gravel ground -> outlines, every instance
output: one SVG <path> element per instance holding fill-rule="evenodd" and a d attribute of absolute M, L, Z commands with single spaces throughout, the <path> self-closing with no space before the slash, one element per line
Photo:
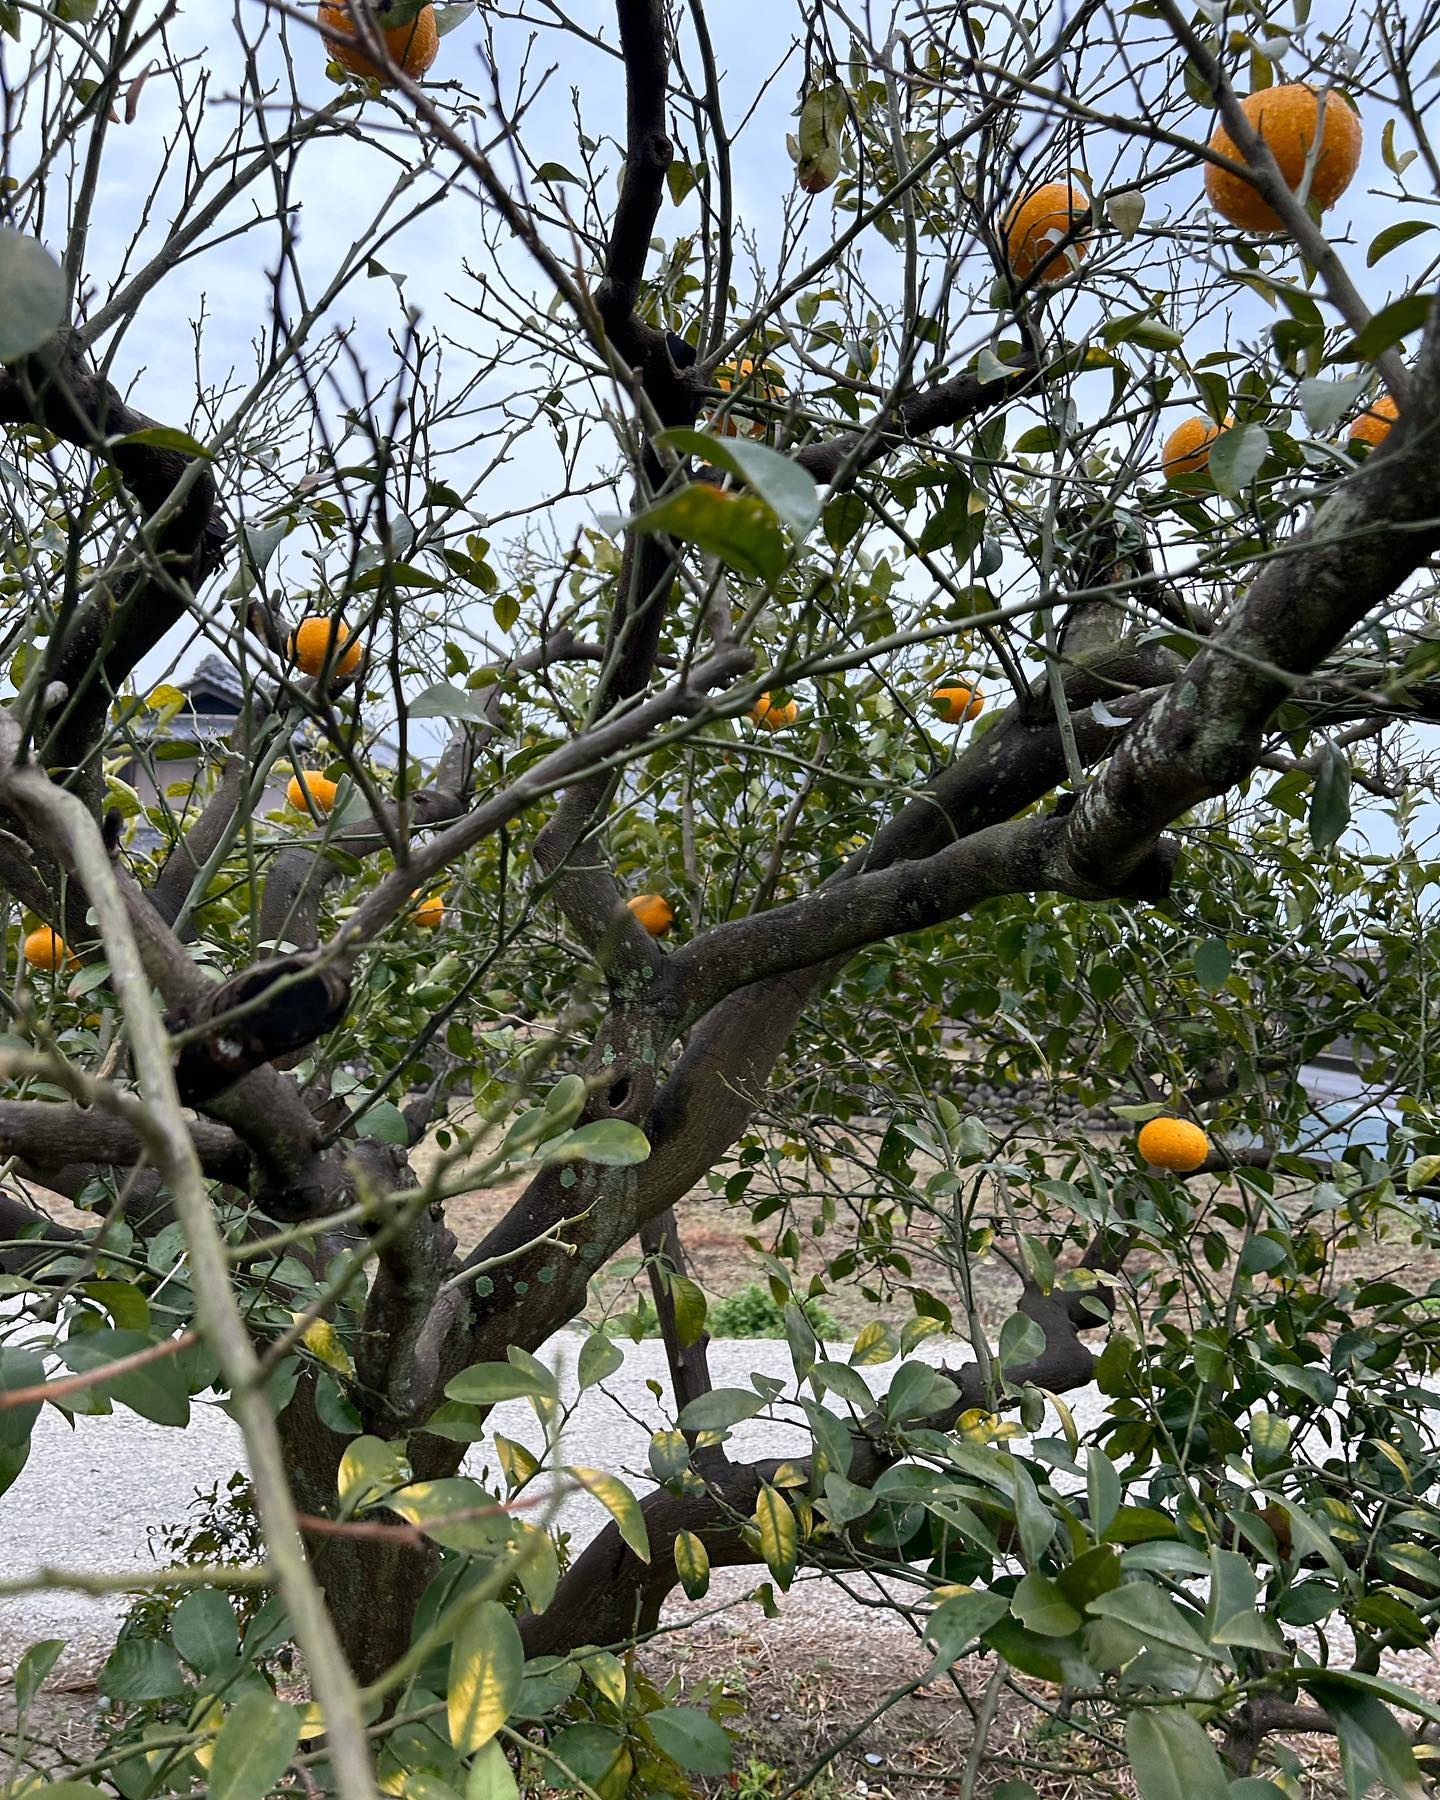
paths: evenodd
<path fill-rule="evenodd" d="M 228 1416 L 214 1407 L 196 1406 L 186 1431 L 158 1427 L 123 1409 L 108 1417 L 78 1419 L 73 1427 L 51 1407 L 41 1413 L 28 1466 L 0 1500 L 0 1579 L 24 1576 L 46 1567 L 88 1573 L 120 1573 L 152 1567 L 149 1532 L 183 1519 L 198 1490 L 208 1490 L 243 1464 L 240 1434 Z M 558 1370 L 567 1411 L 559 1460 L 624 1474 L 638 1493 L 650 1491 L 646 1452 L 652 1431 L 666 1422 L 664 1409 L 647 1382 L 669 1391 L 662 1344 L 655 1340 L 625 1346 L 625 1366 L 600 1387 L 578 1395 L 574 1372 L 581 1336 L 566 1331 L 552 1340 L 546 1359 Z M 0 1600 L 0 1677 L 31 1642 L 48 1637 L 68 1640 L 59 1672 L 66 1680 L 84 1680 L 106 1657 L 125 1599 L 48 1589 Z M 714 1385 L 749 1387 L 751 1373 L 791 1378 L 787 1346 L 767 1339 L 713 1342 L 710 1357 Z M 775 1422 L 749 1421 L 735 1429 L 732 1453 L 739 1458 L 804 1452 L 807 1434 Z M 799 1581 L 786 1606 L 799 1617 L 853 1618 L 852 1604 L 829 1581 Z M 582 1492 L 561 1501 L 557 1516 L 579 1547 L 608 1520 L 601 1505 Z M 495 1408 L 494 1429 L 538 1452 L 544 1445 L 538 1421 L 527 1401 L 513 1401 Z M 719 1572 L 705 1606 L 747 1592 L 756 1578 L 752 1571 Z M 935 1338 L 919 1352 L 931 1362 L 963 1362 L 967 1346 L 956 1340 Z M 487 1445 L 476 1445 L 465 1466 L 475 1476 L 495 1460 Z M 895 1364 L 865 1369 L 872 1390 L 883 1393 Z M 885 1615 L 866 1611 L 867 1629 L 874 1629 Z M 1088 1412 L 1082 1395 L 1078 1418 L 1083 1430 Z"/>

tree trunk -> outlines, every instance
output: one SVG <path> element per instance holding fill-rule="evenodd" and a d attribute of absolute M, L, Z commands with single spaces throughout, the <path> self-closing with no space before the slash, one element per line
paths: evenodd
<path fill-rule="evenodd" d="M 312 1569 L 322 1589 L 342 1647 L 359 1682 L 372 1682 L 409 1647 L 418 1604 L 439 1563 L 435 1547 L 307 1532 L 306 1544 Z M 314 1413 L 312 1377 L 304 1375 L 278 1421 L 293 1492 L 300 1512 L 319 1517 L 332 1517 L 337 1500 L 337 1475 L 346 1440 L 329 1429 Z"/>

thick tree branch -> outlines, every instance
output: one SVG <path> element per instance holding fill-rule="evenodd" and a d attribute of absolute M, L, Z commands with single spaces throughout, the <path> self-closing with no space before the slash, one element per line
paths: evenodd
<path fill-rule="evenodd" d="M 593 1540 L 565 1576 L 545 1613 L 520 1621 L 528 1656 L 560 1653 L 580 1636 L 599 1644 L 617 1643 L 655 1626 L 663 1602 L 675 1586 L 674 1541 L 679 1530 L 690 1530 L 703 1541 L 712 1567 L 743 1566 L 758 1560 L 742 1529 L 753 1516 L 762 1489 L 787 1462 L 809 1471 L 811 1459 L 779 1458 L 748 1465 L 704 1466 L 705 1491 L 674 1493 L 660 1488 L 641 1504 L 651 1549 L 651 1562 L 642 1562 L 625 1544 L 617 1528 L 609 1525 Z M 1103 1317 L 1077 1323 L 1059 1297 L 1045 1297 L 1031 1288 L 1019 1304 L 1045 1331 L 1045 1348 L 1030 1364 L 1009 1370 L 1008 1385 L 1016 1390 L 1028 1384 L 1060 1394 L 1088 1384 L 1095 1360 L 1077 1330 L 1105 1324 Z M 886 1468 L 905 1458 L 904 1436 L 876 1415 L 853 1430 L 849 1480 L 868 1488 Z M 963 1411 L 994 1402 L 982 1369 L 974 1363 L 946 1372 L 960 1392 L 945 1412 L 916 1423 L 916 1430 L 948 1431 Z M 815 1548 L 815 1557 L 830 1566 L 849 1562 L 844 1534 L 834 1534 Z"/>
<path fill-rule="evenodd" d="M 58 331 L 42 350 L 0 372 L 0 424 L 35 424 L 111 463 L 145 518 L 144 537 L 129 550 L 137 565 L 113 582 L 100 582 L 47 652 L 44 685 L 61 684 L 61 719 L 45 752 L 50 766 L 78 767 L 89 757 L 109 701 L 142 656 L 156 645 L 183 611 L 186 591 L 196 591 L 221 561 L 226 536 L 216 517 L 216 490 L 209 472 L 193 458 L 159 445 L 116 442 L 152 428 L 156 422 L 133 410 L 89 364 L 77 333 Z"/>

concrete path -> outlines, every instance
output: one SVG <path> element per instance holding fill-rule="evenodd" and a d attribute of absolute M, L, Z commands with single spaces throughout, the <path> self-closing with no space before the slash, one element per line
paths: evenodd
<path fill-rule="evenodd" d="M 52 1407 L 42 1410 L 26 1470 L 0 1499 L 0 1577 L 16 1577 L 46 1566 L 92 1573 L 140 1571 L 154 1566 L 149 1534 L 185 1518 L 197 1494 L 225 1481 L 243 1462 L 240 1433 L 217 1407 L 196 1405 L 186 1431 L 158 1427 L 121 1408 L 108 1417 L 78 1419 L 73 1429 Z M 581 1336 L 566 1331 L 548 1345 L 545 1360 L 558 1371 L 568 1413 L 560 1460 L 621 1474 L 641 1496 L 653 1487 L 646 1462 L 650 1436 L 666 1422 L 666 1409 L 646 1384 L 655 1381 L 669 1395 L 663 1348 L 657 1340 L 624 1346 L 625 1365 L 602 1385 L 579 1396 L 574 1372 Z M 0 1676 L 34 1640 L 57 1637 L 69 1640 L 63 1666 L 74 1677 L 95 1669 L 108 1653 L 125 1600 L 50 1590 L 0 1600 Z M 752 1372 L 794 1382 L 786 1344 L 769 1340 L 726 1340 L 711 1344 L 713 1385 L 749 1387 Z M 809 1434 L 777 1421 L 743 1423 L 733 1434 L 731 1453 L 740 1459 L 805 1452 Z M 503 1403 L 493 1414 L 493 1429 L 540 1453 L 544 1436 L 528 1401 Z M 583 1493 L 564 1499 L 557 1518 L 580 1547 L 609 1518 L 599 1503 Z M 958 1364 L 966 1360 L 966 1344 L 937 1337 L 921 1347 L 925 1361 Z M 799 1585 L 789 1604 L 832 1606 L 830 1583 Z M 478 1477 L 497 1467 L 492 1445 L 480 1443 L 467 1456 L 466 1471 Z M 884 1393 L 895 1364 L 863 1370 L 873 1392 Z M 1098 1410 L 1097 1395 L 1082 1409 L 1082 1428 Z M 739 1571 L 723 1590 L 743 1583 Z"/>

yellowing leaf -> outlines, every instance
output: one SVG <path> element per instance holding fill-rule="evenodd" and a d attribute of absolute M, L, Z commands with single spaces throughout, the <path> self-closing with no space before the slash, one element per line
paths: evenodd
<path fill-rule="evenodd" d="M 648 1537 L 641 1508 L 635 1497 L 619 1479 L 603 1471 L 586 1467 L 572 1466 L 567 1471 L 611 1513 L 624 1541 L 642 1562 L 650 1562 Z"/>
<path fill-rule="evenodd" d="M 682 1530 L 675 1536 L 673 1553 L 677 1575 L 684 1591 L 690 1599 L 699 1599 L 707 1592 L 710 1578 L 710 1567 L 708 1554 L 701 1539 L 689 1530 Z"/>
<path fill-rule="evenodd" d="M 782 1589 L 788 1589 L 794 1576 L 798 1547 L 798 1531 L 795 1516 L 784 1497 L 768 1484 L 762 1486 L 754 1517 L 762 1556 Z"/>
<path fill-rule="evenodd" d="M 519 1633 L 509 1612 L 496 1601 L 481 1602 L 457 1633 L 451 1652 L 448 1688 L 448 1721 L 452 1745 L 460 1755 L 470 1755 L 486 1746 L 505 1722 L 517 1698 L 523 1677 L 524 1653 Z"/>
<path fill-rule="evenodd" d="M 322 1318 L 311 1322 L 303 1332 L 301 1342 L 318 1360 L 342 1376 L 348 1377 L 354 1374 L 354 1363 L 333 1323 Z M 292 1318 L 299 1319 L 300 1313 L 292 1313 Z"/>

